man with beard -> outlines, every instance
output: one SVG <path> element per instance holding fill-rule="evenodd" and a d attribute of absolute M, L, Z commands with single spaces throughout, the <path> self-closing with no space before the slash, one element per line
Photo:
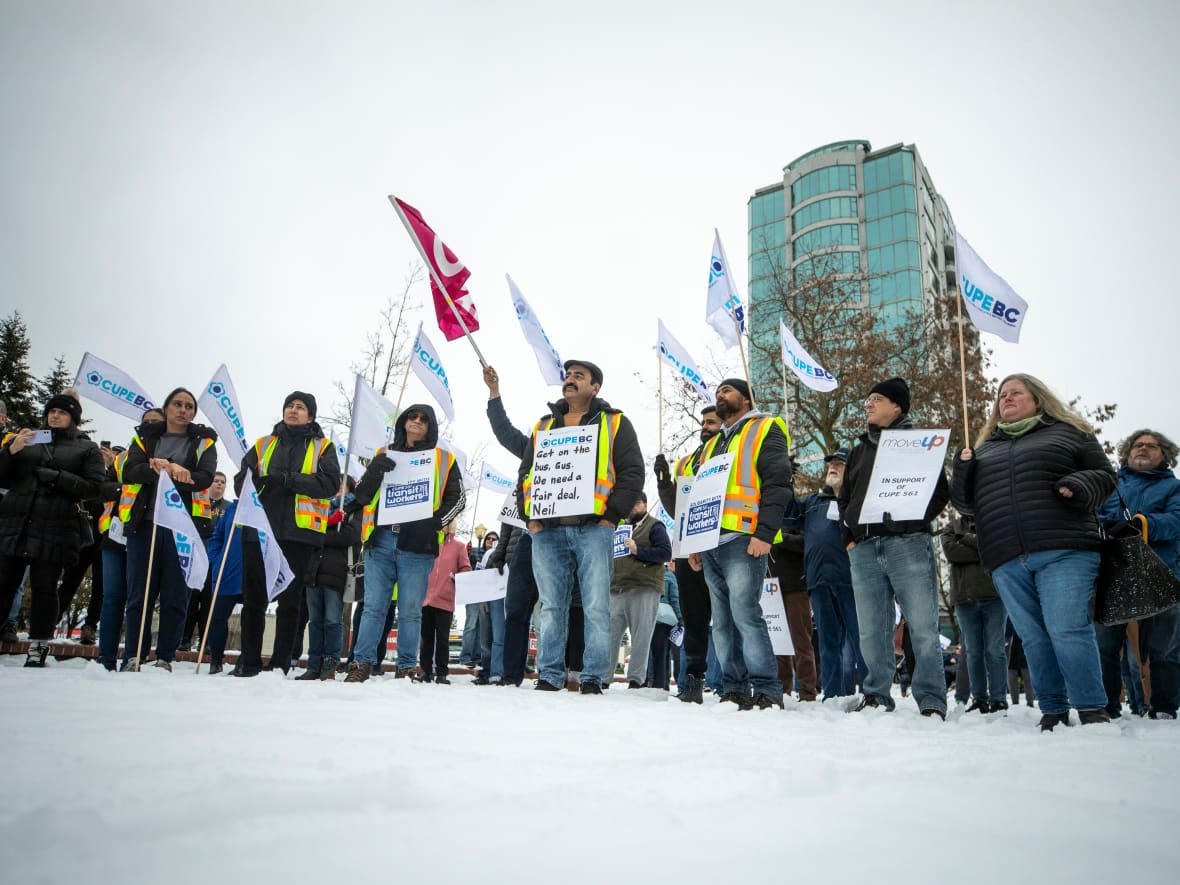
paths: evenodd
<path fill-rule="evenodd" d="M 860 646 L 866 665 L 862 700 L 855 711 L 879 707 L 892 712 L 895 705 L 890 693 L 895 667 L 893 636 L 895 621 L 894 598 L 907 622 L 915 659 L 912 690 L 923 716 L 946 718 L 946 687 L 938 627 L 937 581 L 930 522 L 943 510 L 950 496 L 945 472 L 941 472 L 922 520 L 895 521 L 886 512 L 881 522 L 862 524 L 860 515 L 876 458 L 882 430 L 912 428 L 909 416 L 911 398 L 907 382 L 897 377 L 875 384 L 866 400 L 866 429 L 849 456 L 838 500 L 843 538 L 848 549 L 860 637 Z"/>
<path fill-rule="evenodd" d="M 329 516 L 329 500 L 340 486 L 340 466 L 335 450 L 316 421 L 316 399 L 312 394 L 294 390 L 284 401 L 281 421 L 274 426 L 271 435 L 259 438 L 243 459 L 241 469 L 235 477 L 235 492 L 240 495 L 248 470 L 275 537 L 294 577 L 278 596 L 274 640 L 269 666 L 288 672 L 304 589 L 304 577 L 311 551 L 324 546 Z M 241 620 L 241 655 L 230 675 L 250 678 L 262 671 L 261 654 L 268 601 L 265 568 L 257 530 L 242 527 L 243 605 Z"/>
<path fill-rule="evenodd" d="M 746 380 L 733 378 L 721 381 L 716 391 L 716 411 L 723 424 L 720 432 L 705 444 L 700 461 L 703 466 L 709 459 L 728 452 L 734 455 L 720 512 L 721 534 L 717 548 L 688 556 L 691 568 L 704 572 L 711 600 L 714 646 L 722 669 L 723 689 L 721 701 L 735 703 L 740 710 L 783 708 L 783 686 L 778 676 L 776 660 L 760 603 L 769 552 L 793 495 L 791 484 L 793 470 L 788 451 L 789 436 L 784 421 L 753 409 L 753 395 Z"/>
<path fill-rule="evenodd" d="M 686 558 L 675 559 L 675 570 L 684 625 L 683 648 L 686 656 L 685 671 L 681 679 L 677 696 L 683 702 L 703 703 L 703 683 L 707 667 L 707 657 L 710 623 L 712 617 L 709 591 L 703 573 L 690 567 Z M 662 504 L 667 512 L 676 516 L 676 477 L 693 476 L 699 467 L 704 445 L 721 430 L 721 422 L 715 406 L 710 405 L 701 410 L 700 445 L 691 453 L 678 460 L 671 469 L 663 453 L 656 455 L 653 467 Z"/>
<path fill-rule="evenodd" d="M 580 681 L 581 694 L 601 694 L 602 680 L 612 678 L 613 668 L 609 653 L 610 627 L 610 594 L 614 530 L 619 521 L 627 517 L 642 492 L 644 472 L 643 457 L 631 422 L 598 396 L 604 378 L 599 366 L 584 360 L 568 360 L 564 365 L 563 400 L 550 404 L 550 412 L 536 423 L 519 468 L 517 495 L 520 508 L 532 537 L 533 570 L 543 608 L 536 690 L 557 691 L 565 684 L 565 660 L 569 612 L 576 574 L 583 607 L 585 648 Z M 594 499 L 584 502 L 585 513 L 560 517 L 536 518 L 532 508 L 533 465 L 539 433 L 555 428 L 586 427 L 585 436 L 595 435 Z"/>

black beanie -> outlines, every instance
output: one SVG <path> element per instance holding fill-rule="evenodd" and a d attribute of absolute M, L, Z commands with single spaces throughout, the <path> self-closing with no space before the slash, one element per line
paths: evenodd
<path fill-rule="evenodd" d="M 728 378 L 718 382 L 717 389 L 723 386 L 729 386 L 736 390 L 752 403 L 754 402 L 750 386 L 744 379 L 738 378 Z"/>
<path fill-rule="evenodd" d="M 909 388 L 906 381 L 898 376 L 878 383 L 871 388 L 870 394 L 876 393 L 880 394 L 899 406 L 903 414 L 909 414 L 911 402 Z"/>
<path fill-rule="evenodd" d="M 284 401 L 283 406 L 284 411 L 290 405 L 292 401 L 298 400 L 304 403 L 308 410 L 311 421 L 316 421 L 317 405 L 315 397 L 311 394 L 306 392 L 296 390 L 289 394 Z"/>
<path fill-rule="evenodd" d="M 71 396 L 64 394 L 59 394 L 51 397 L 45 405 L 43 412 L 43 418 L 47 418 L 48 412 L 52 409 L 58 409 L 66 412 L 70 415 L 74 428 L 80 427 L 82 418 L 82 410 L 80 402 Z"/>

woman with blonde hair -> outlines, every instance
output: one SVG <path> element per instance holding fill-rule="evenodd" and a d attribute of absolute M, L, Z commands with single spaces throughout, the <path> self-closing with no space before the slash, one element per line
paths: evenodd
<path fill-rule="evenodd" d="M 990 573 L 1024 648 L 1042 711 L 1041 730 L 1050 731 L 1058 724 L 1069 725 L 1069 707 L 1075 707 L 1083 724 L 1109 721 L 1091 612 L 1099 565 L 1100 532 L 1095 512 L 1115 488 L 1115 472 L 1089 424 L 1034 377 L 1018 373 L 1004 378 L 989 418 L 973 449 L 963 449 L 955 459 L 950 496 L 959 512 L 975 517 L 982 565 Z"/>

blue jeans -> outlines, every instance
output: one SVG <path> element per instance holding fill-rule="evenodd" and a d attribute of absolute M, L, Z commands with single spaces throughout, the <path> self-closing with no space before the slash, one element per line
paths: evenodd
<path fill-rule="evenodd" d="M 754 557 L 747 553 L 748 537 L 742 536 L 701 554 L 704 574 L 709 590 L 713 622 L 712 636 L 721 670 L 723 692 L 761 693 L 781 698 L 784 688 L 778 676 L 777 664 L 760 603 L 767 571 L 767 556 Z"/>
<path fill-rule="evenodd" d="M 497 680 L 503 676 L 504 668 L 505 608 L 505 599 L 500 599 L 479 604 L 481 609 L 480 620 L 480 668 L 488 673 L 490 679 Z"/>
<path fill-rule="evenodd" d="M 418 662 L 421 626 L 421 610 L 425 597 L 429 575 L 435 559 L 432 554 L 401 551 L 397 549 L 398 534 L 383 528 L 374 531 L 365 547 L 365 576 L 364 607 L 358 636 L 354 645 L 355 661 L 373 666 L 377 664 L 375 652 L 389 610 L 394 584 L 398 586 L 397 614 L 398 618 L 397 667 L 403 669 L 413 668 Z"/>
<path fill-rule="evenodd" d="M 340 656 L 342 636 L 343 592 L 326 587 L 307 586 L 305 590 L 307 603 L 309 635 L 307 669 L 317 673 L 325 662 L 335 665 Z"/>
<path fill-rule="evenodd" d="M 1005 648 L 1005 633 L 1007 613 L 1002 602 L 997 600 L 956 604 L 955 613 L 961 631 L 971 693 L 975 700 L 992 703 L 1007 700 L 1007 664 Z"/>
<path fill-rule="evenodd" d="M 105 546 L 102 552 L 103 586 L 104 592 L 98 632 L 99 656 L 100 663 L 110 671 L 116 668 L 120 635 L 123 626 L 127 592 L 126 569 L 126 548 L 114 549 Z M 130 640 L 126 647 L 131 648 Z"/>
<path fill-rule="evenodd" d="M 1042 712 L 1048 714 L 1061 714 L 1073 707 L 1080 710 L 1105 708 L 1107 701 L 1101 675 L 1101 668 L 1092 612 L 1100 554 L 1094 551 L 1072 550 L 1049 550 L 1023 555 L 1008 561 L 993 571 L 992 578 L 1022 643 Z"/>
<path fill-rule="evenodd" d="M 947 694 L 938 627 L 938 601 L 935 562 L 931 536 L 922 532 L 866 538 L 849 550 L 849 555 L 860 638 L 860 648 L 866 667 L 862 691 L 891 711 L 894 707 L 891 688 L 896 665 L 893 638 L 895 619 L 894 598 L 908 623 L 915 664 L 911 687 L 920 711 L 935 710 L 945 715 Z"/>
<path fill-rule="evenodd" d="M 142 667 L 150 648 L 152 607 L 158 599 L 160 603 L 159 628 L 156 651 L 157 659 L 172 663 L 180 642 L 188 609 L 190 590 L 185 583 L 171 531 L 144 522 L 135 533 L 127 535 L 126 585 L 127 589 L 125 659 L 137 656 Z M 149 581 L 148 568 L 153 530 L 156 535 L 152 574 Z M 138 653 L 134 647 L 143 623 L 144 640 Z M 146 623 L 144 619 L 145 590 L 148 589 Z"/>
<path fill-rule="evenodd" d="M 532 565 L 542 607 L 538 667 L 540 678 L 554 686 L 564 686 L 566 669 L 565 661 L 571 599 L 575 573 L 579 584 L 583 610 L 585 647 L 580 682 L 608 684 L 614 676 L 609 653 L 610 631 L 610 584 L 613 573 L 613 527 L 595 522 L 578 526 L 562 525 L 548 526 L 532 535 Z"/>
<path fill-rule="evenodd" d="M 473 666 L 477 663 L 480 656 L 480 603 L 470 603 L 465 606 L 465 616 L 460 653 L 460 664 Z"/>
<path fill-rule="evenodd" d="M 855 694 L 858 676 L 866 671 L 859 645 L 859 631 L 852 585 L 834 585 L 825 583 L 815 588 L 809 588 L 814 618 L 819 639 L 821 685 L 825 698 Z"/>
<path fill-rule="evenodd" d="M 207 649 L 212 663 L 221 663 L 223 658 L 228 636 L 228 620 L 232 613 L 235 606 L 242 602 L 241 594 L 226 596 L 219 593 L 214 603 L 207 640 Z"/>

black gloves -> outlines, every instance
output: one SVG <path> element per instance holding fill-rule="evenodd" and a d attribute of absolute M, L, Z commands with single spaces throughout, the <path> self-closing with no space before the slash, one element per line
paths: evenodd
<path fill-rule="evenodd" d="M 664 455 L 661 453 L 656 455 L 653 464 L 653 471 L 658 483 L 667 483 L 671 481 L 671 473 L 669 465 Z"/>
<path fill-rule="evenodd" d="M 39 483 L 48 486 L 54 485 L 60 476 L 60 471 L 56 469 L 45 467 L 36 467 L 35 474 Z"/>

